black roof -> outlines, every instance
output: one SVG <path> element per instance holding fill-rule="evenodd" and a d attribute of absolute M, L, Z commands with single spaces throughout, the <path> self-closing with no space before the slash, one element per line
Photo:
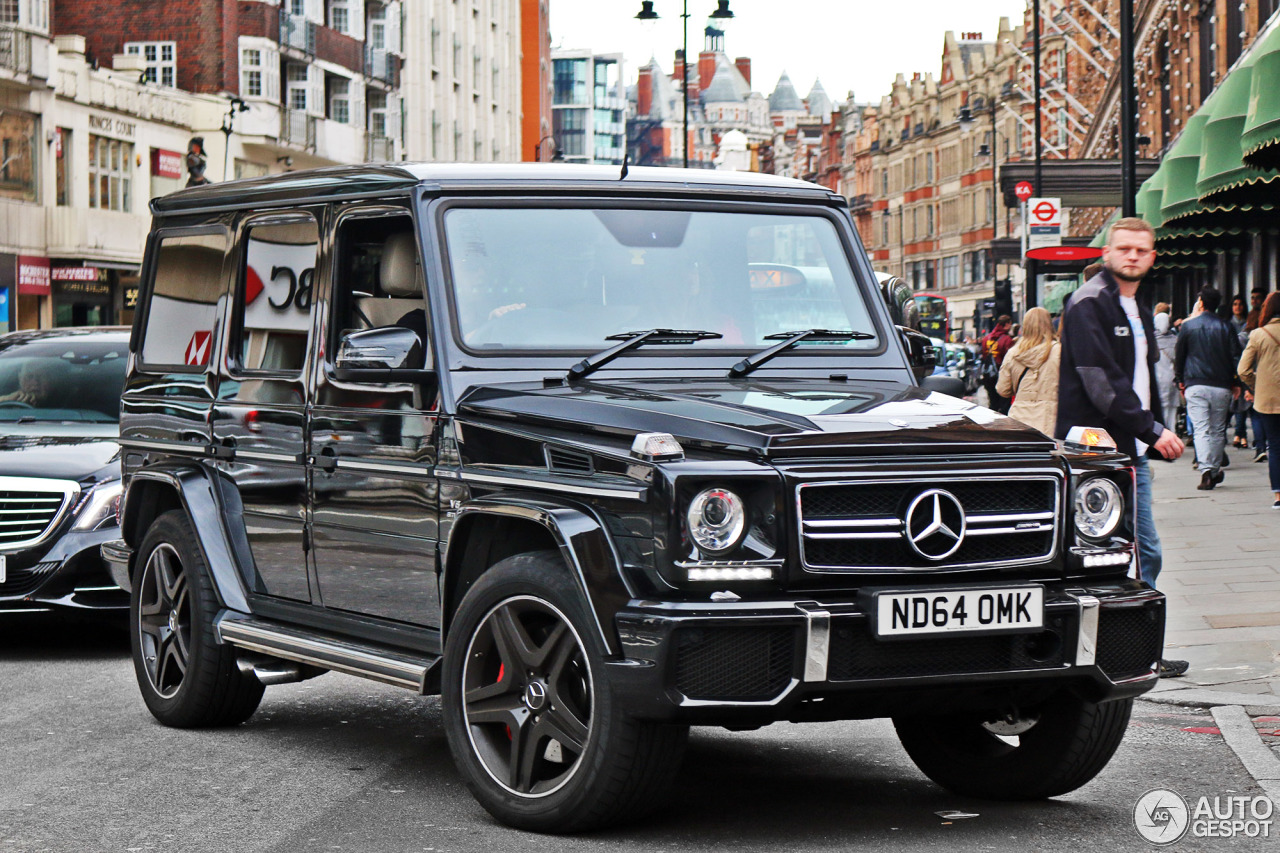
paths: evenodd
<path fill-rule="evenodd" d="M 375 198 L 407 193 L 417 185 L 439 190 L 524 192 L 585 190 L 598 193 L 713 194 L 754 194 L 814 202 L 845 201 L 824 187 L 806 182 L 758 173 L 631 166 L 623 179 L 621 167 L 547 163 L 473 164 L 437 163 L 402 163 L 328 167 L 184 189 L 152 200 L 152 212 L 157 215 L 341 199 Z"/>

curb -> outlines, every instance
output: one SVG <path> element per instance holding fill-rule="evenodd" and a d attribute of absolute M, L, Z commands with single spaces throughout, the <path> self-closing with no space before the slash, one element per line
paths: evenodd
<path fill-rule="evenodd" d="M 1280 808 L 1280 760 L 1262 741 L 1244 708 L 1236 705 L 1213 707 L 1211 712 L 1225 740 L 1247 771 L 1275 804 Z"/>
<path fill-rule="evenodd" d="M 1240 706 L 1251 715 L 1280 714 L 1280 698 L 1273 695 L 1237 693 L 1195 688 L 1186 688 L 1156 692 L 1149 692 L 1138 697 L 1142 701 L 1181 706 L 1213 708 L 1227 706 Z"/>

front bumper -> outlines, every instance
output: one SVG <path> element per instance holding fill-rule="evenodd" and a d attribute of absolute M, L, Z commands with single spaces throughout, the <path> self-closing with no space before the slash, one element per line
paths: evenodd
<path fill-rule="evenodd" d="M 54 538 L 47 549 L 6 554 L 6 580 L 0 587 L 0 611 L 40 611 L 52 608 L 122 612 L 128 609 L 128 595 L 113 580 L 100 552 L 103 543 L 119 537 L 119 527 L 112 526 L 99 530 L 69 530 Z"/>
<path fill-rule="evenodd" d="M 1032 633 L 948 634 L 889 641 L 875 638 L 866 610 L 857 599 L 679 604 L 635 601 L 618 613 L 616 622 L 625 659 L 609 664 L 611 679 L 636 717 L 746 727 L 781 720 L 852 719 L 965 708 L 984 709 L 1037 701 L 1058 690 L 1070 689 L 1095 702 L 1137 696 L 1154 686 L 1163 645 L 1165 596 L 1138 581 L 1119 580 L 1085 587 L 1074 584 L 1045 585 L 1044 629 Z"/>

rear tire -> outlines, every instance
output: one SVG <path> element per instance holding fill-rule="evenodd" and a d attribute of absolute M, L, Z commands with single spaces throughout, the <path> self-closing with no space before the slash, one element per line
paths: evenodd
<path fill-rule="evenodd" d="M 1028 722 L 1006 728 L 995 722 L 999 715 L 968 714 L 954 719 L 939 715 L 894 718 L 895 727 L 905 750 L 920 770 L 936 783 L 960 795 L 1001 800 L 1032 800 L 1062 795 L 1088 783 L 1104 768 L 1120 744 L 1126 730 L 1134 701 L 1128 698 L 1095 705 L 1066 692 L 1051 698 L 1028 716 Z M 1016 732 L 1017 745 L 1009 744 L 995 732 Z"/>
<path fill-rule="evenodd" d="M 499 821 L 517 828 L 546 832 L 576 832 L 635 819 L 653 809 L 670 789 L 686 744 L 688 728 L 631 720 L 611 690 L 604 667 L 605 650 L 597 628 L 561 558 L 554 551 L 517 555 L 496 564 L 469 590 L 457 611 L 445 647 L 442 690 L 444 723 L 453 757 L 474 797 Z"/>
<path fill-rule="evenodd" d="M 233 647 L 218 643 L 212 623 L 219 609 L 207 567 L 190 523 L 183 511 L 175 510 L 160 515 L 150 526 L 138 553 L 139 569 L 131 592 L 129 627 L 135 673 L 145 704 L 158 721 L 168 726 L 183 728 L 233 726 L 248 720 L 260 703 L 265 688 L 255 677 L 239 672 Z"/>

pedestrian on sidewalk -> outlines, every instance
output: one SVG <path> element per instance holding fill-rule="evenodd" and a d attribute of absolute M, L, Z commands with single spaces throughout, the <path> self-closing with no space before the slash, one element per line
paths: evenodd
<path fill-rule="evenodd" d="M 1232 401 L 1242 392 L 1235 369 L 1241 354 L 1238 337 L 1231 324 L 1216 313 L 1221 303 L 1221 294 L 1211 286 L 1201 290 L 1197 304 L 1197 314 L 1183 324 L 1177 338 L 1175 350 L 1175 378 L 1186 399 L 1188 418 L 1192 422 L 1196 452 L 1201 478 L 1198 490 L 1212 490 L 1225 479 L 1224 466 L 1226 432 Z"/>
<path fill-rule="evenodd" d="M 1119 450 L 1133 458 L 1136 483 L 1135 520 L 1140 579 L 1154 587 L 1162 566 L 1162 553 L 1151 505 L 1151 473 L 1147 458 L 1148 447 L 1167 460 L 1177 459 L 1185 448 L 1180 438 L 1164 424 L 1153 371 L 1158 358 L 1152 314 L 1135 300 L 1139 286 L 1155 261 L 1155 229 L 1142 219 L 1127 217 L 1112 223 L 1103 256 L 1104 270 L 1075 292 L 1062 322 L 1061 359 L 1056 437 L 1065 438 L 1072 426 L 1099 427 L 1108 430 Z M 1178 677 L 1187 671 L 1187 661 L 1161 659 L 1160 674 L 1164 677 Z"/>
<path fill-rule="evenodd" d="M 1174 370 L 1174 359 L 1177 334 L 1172 327 L 1168 303 L 1158 303 L 1153 318 L 1159 357 L 1155 370 L 1158 392 L 1162 412 L 1176 433 L 1176 419 L 1180 404 L 1180 393 L 1175 381 Z"/>
<path fill-rule="evenodd" d="M 1023 333 L 1006 355 L 999 373 L 997 393 L 1012 400 L 1008 415 L 1052 436 L 1055 427 L 1058 401 L 1058 380 L 1060 356 L 1060 347 L 1052 328 L 1052 319 L 1047 309 L 1036 307 L 1028 310 L 1024 318 Z"/>
<path fill-rule="evenodd" d="M 1252 389 L 1255 415 L 1263 420 L 1266 432 L 1270 483 L 1274 498 L 1273 509 L 1280 510 L 1280 292 L 1268 294 L 1261 311 L 1258 328 L 1250 333 L 1249 340 L 1237 368 L 1241 381 Z"/>
<path fill-rule="evenodd" d="M 1242 448 L 1248 448 L 1247 424 L 1251 408 L 1250 400 L 1246 399 L 1248 395 L 1242 395 L 1233 402 L 1232 410 L 1233 414 L 1231 419 L 1234 424 L 1234 431 L 1231 443 L 1233 447 Z M 1235 296 L 1232 302 L 1232 316 L 1230 320 L 1233 329 L 1237 334 L 1242 349 L 1247 345 L 1248 333 L 1246 327 L 1248 320 L 1248 310 L 1245 298 L 1241 296 Z"/>
<path fill-rule="evenodd" d="M 1010 403 L 1008 398 L 1001 396 L 997 389 L 999 370 L 1009 350 L 1015 342 L 1009 332 L 1012 318 L 1008 315 L 1000 315 L 997 319 L 995 327 L 979 341 L 982 351 L 983 375 L 982 383 L 988 392 L 989 408 L 1001 414 L 1008 414 Z"/>
<path fill-rule="evenodd" d="M 1251 423 L 1254 437 L 1253 446 L 1255 450 L 1254 463 L 1266 462 L 1268 458 L 1268 440 L 1264 418 L 1260 416 L 1255 407 L 1251 414 Z M 1263 304 L 1268 295 L 1268 291 L 1263 287 L 1255 287 L 1251 290 L 1250 299 L 1251 308 L 1246 319 L 1245 332 L 1247 336 L 1258 328 Z M 1249 397 L 1251 403 L 1253 396 L 1250 392 Z"/>

